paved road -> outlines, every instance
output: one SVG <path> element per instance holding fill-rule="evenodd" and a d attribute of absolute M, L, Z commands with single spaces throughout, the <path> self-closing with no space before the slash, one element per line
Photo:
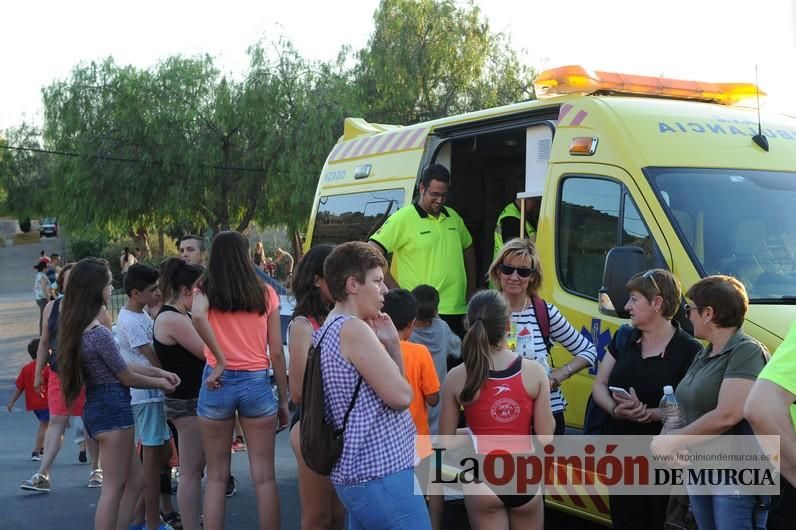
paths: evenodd
<path fill-rule="evenodd" d="M 24 411 L 24 403 L 20 400 L 12 413 L 7 413 L 4 406 L 12 394 L 14 381 L 21 366 L 29 361 L 25 346 L 36 332 L 39 311 L 32 297 L 34 265 L 41 249 L 51 252 L 62 252 L 61 239 L 42 239 L 40 245 L 24 245 L 0 248 L 0 360 L 0 405 L 0 431 L 2 438 L 0 455 L 0 530 L 23 529 L 81 530 L 91 528 L 99 490 L 86 488 L 89 466 L 77 464 L 77 448 L 72 442 L 72 433 L 67 431 L 67 441 L 57 458 L 51 471 L 52 489 L 49 494 L 33 494 L 19 489 L 19 483 L 38 469 L 38 464 L 29 460 L 37 424 L 33 414 Z M 282 512 L 282 528 L 299 529 L 299 504 L 295 461 L 285 432 L 277 435 L 276 468 Z M 255 529 L 257 524 L 256 503 L 250 482 L 246 453 L 232 455 L 232 472 L 239 479 L 238 493 L 227 501 L 226 529 Z M 545 528 L 595 530 L 601 527 L 555 512 L 548 511 Z M 446 511 L 447 529 L 466 529 L 466 517 L 461 506 L 450 505 Z"/>

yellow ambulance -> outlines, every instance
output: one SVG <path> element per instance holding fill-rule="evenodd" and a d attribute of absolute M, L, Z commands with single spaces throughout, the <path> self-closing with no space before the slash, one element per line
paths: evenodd
<path fill-rule="evenodd" d="M 758 112 L 755 84 L 718 84 L 590 71 L 577 65 L 542 72 L 535 84 L 539 99 L 403 127 L 368 123 L 361 119 L 346 119 L 344 133 L 329 154 L 320 176 L 304 248 L 320 243 L 368 239 L 394 211 L 413 201 L 421 169 L 431 163 L 443 163 L 451 171 L 451 196 L 448 203 L 464 218 L 477 250 L 479 278 L 483 278 L 492 258 L 495 223 L 502 208 L 519 195 L 543 195 L 536 244 L 542 258 L 545 280 L 540 296 L 557 306 L 569 321 L 594 342 L 601 359 L 613 332 L 623 323 L 621 293 L 601 293 L 607 253 L 616 247 L 636 247 L 634 268 L 664 267 L 676 274 L 686 288 L 704 276 L 718 273 L 734 275 L 745 283 L 751 302 L 744 329 L 774 352 L 796 314 L 796 119 Z M 591 519 L 610 523 L 607 502 L 599 491 L 585 490 L 578 496 L 548 491 L 546 502 Z M 570 427 L 581 427 L 594 372 L 578 374 L 563 384 L 569 405 L 565 416 Z M 554 366 L 572 357 L 557 346 L 552 351 Z M 610 294 L 618 311 L 611 311 Z M 749 108 L 737 103 L 751 101 Z"/>

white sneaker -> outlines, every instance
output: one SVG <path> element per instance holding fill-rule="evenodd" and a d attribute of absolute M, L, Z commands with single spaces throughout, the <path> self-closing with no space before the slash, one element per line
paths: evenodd
<path fill-rule="evenodd" d="M 91 472 L 88 482 L 87 486 L 90 488 L 99 488 L 102 486 L 103 478 L 102 469 L 96 469 Z"/>

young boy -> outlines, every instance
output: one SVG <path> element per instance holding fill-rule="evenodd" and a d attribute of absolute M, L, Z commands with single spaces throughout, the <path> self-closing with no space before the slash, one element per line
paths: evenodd
<path fill-rule="evenodd" d="M 161 390 L 131 388 L 131 402 L 135 419 L 136 441 L 140 441 L 143 448 L 143 476 L 144 482 L 145 528 L 151 530 L 166 528 L 161 521 L 159 510 L 161 469 L 165 452 L 170 449 L 169 442 L 171 433 L 166 422 L 164 395 Z M 145 308 L 161 303 L 158 285 L 159 272 L 155 269 L 145 264 L 133 264 L 129 268 L 124 279 L 124 290 L 128 297 L 126 305 L 120 310 L 117 321 L 116 331 L 121 353 L 127 363 L 161 367 L 153 347 L 153 322 Z M 137 471 L 131 470 L 129 475 L 134 476 Z"/>
<path fill-rule="evenodd" d="M 431 454 L 430 434 L 428 416 L 429 407 L 437 406 L 439 402 L 440 383 L 428 347 L 408 341 L 414 327 L 418 309 L 418 302 L 407 289 L 394 289 L 385 294 L 383 310 L 392 320 L 398 332 L 405 375 L 413 390 L 413 398 L 409 408 L 419 437 L 416 447 L 416 456 L 423 461 L 417 467 L 420 480 L 426 482 L 430 461 L 427 457 Z M 441 525 L 444 497 L 437 495 L 433 495 L 428 498 L 432 527 L 437 530 Z"/>
<path fill-rule="evenodd" d="M 461 359 L 461 339 L 453 332 L 445 321 L 438 317 L 439 294 L 434 287 L 427 285 L 419 285 L 411 292 L 418 304 L 417 317 L 409 341 L 426 346 L 431 354 L 439 381 L 443 384 L 448 371 L 448 358 Z M 435 435 L 438 433 L 439 415 L 439 406 L 433 406 L 429 408 L 428 417 L 430 432 Z"/>
<path fill-rule="evenodd" d="M 45 390 L 42 392 L 34 387 L 34 377 L 36 365 L 37 351 L 39 344 L 39 338 L 29 341 L 27 349 L 32 361 L 23 366 L 16 380 L 16 391 L 7 405 L 7 409 L 10 413 L 15 403 L 24 391 L 25 397 L 26 410 L 33 411 L 40 423 L 36 434 L 35 443 L 31 456 L 31 461 L 41 461 L 41 455 L 43 451 L 44 438 L 49 424 L 49 413 L 46 386 L 50 370 L 45 366 L 42 376 Z"/>

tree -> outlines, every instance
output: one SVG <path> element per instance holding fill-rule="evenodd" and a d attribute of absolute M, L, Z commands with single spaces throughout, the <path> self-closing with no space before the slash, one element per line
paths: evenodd
<path fill-rule="evenodd" d="M 366 48 L 360 51 L 357 80 L 362 100 L 371 121 L 390 123 L 412 123 L 533 98 L 533 70 L 523 65 L 506 36 L 494 33 L 471 0 L 460 3 L 450 0 L 382 0 L 374 16 L 375 29 Z"/>
<path fill-rule="evenodd" d="M 264 70 L 240 83 L 219 74 L 210 57 L 188 58 L 172 57 L 150 70 L 118 66 L 111 60 L 76 67 L 68 81 L 56 82 L 44 90 L 46 138 L 56 149 L 75 152 L 80 156 L 60 160 L 59 182 L 67 197 L 65 212 L 74 225 L 100 228 L 119 233 L 132 228 L 135 235 L 146 238 L 149 227 L 165 228 L 170 224 L 201 221 L 214 231 L 246 228 L 263 204 L 263 196 L 283 148 L 281 103 L 283 87 L 278 77 Z"/>
<path fill-rule="evenodd" d="M 40 133 L 36 127 L 23 122 L 20 126 L 7 130 L 4 135 L 6 139 L 0 138 L 0 187 L 3 191 L 1 210 L 20 219 L 36 217 L 49 213 L 50 198 L 48 193 L 51 180 L 51 157 L 41 152 Z"/>

